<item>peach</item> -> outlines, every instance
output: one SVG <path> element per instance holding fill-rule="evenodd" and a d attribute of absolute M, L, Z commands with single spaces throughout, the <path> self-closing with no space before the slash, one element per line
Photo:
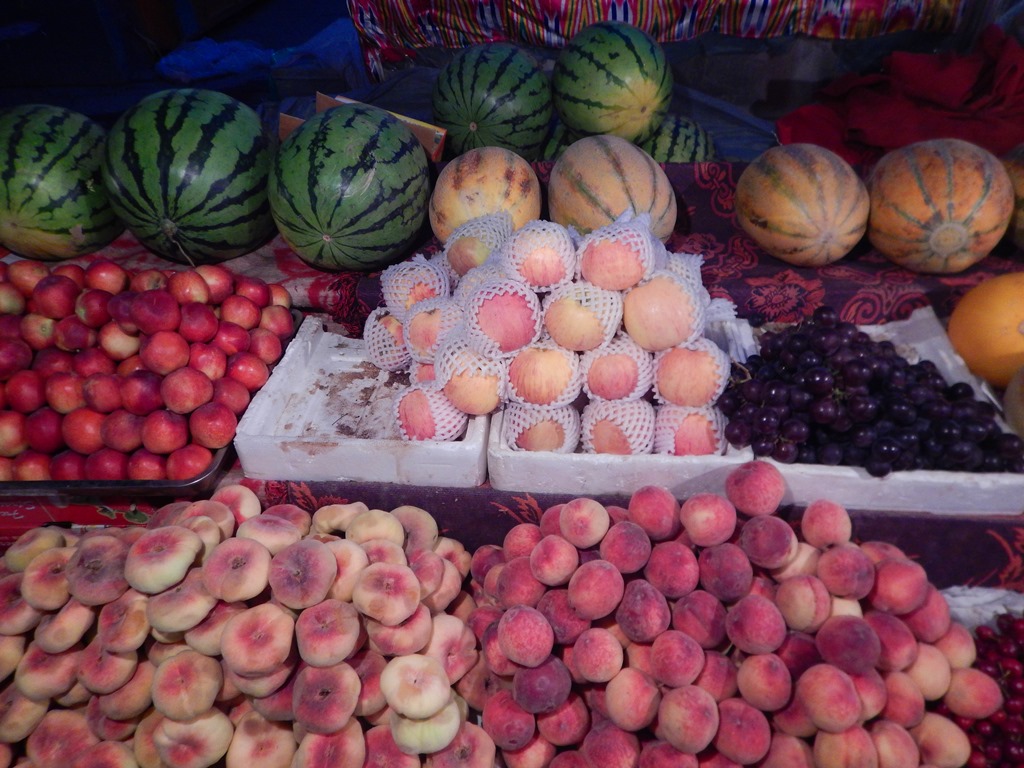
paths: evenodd
<path fill-rule="evenodd" d="M 818 731 L 813 740 L 813 753 L 815 764 L 821 768 L 845 768 L 852 765 L 878 766 L 878 758 L 873 739 L 867 730 L 858 724 L 839 732 Z"/>
<path fill-rule="evenodd" d="M 658 542 L 653 545 L 648 559 L 643 568 L 642 576 L 670 600 L 677 599 L 693 591 L 699 582 L 699 567 L 693 549 L 682 542 L 672 540 Z"/>
<path fill-rule="evenodd" d="M 51 549 L 64 547 L 66 543 L 64 534 L 57 527 L 37 526 L 20 533 L 17 537 L 5 551 L 3 555 L 3 563 L 10 572 L 23 572 L 37 555 Z"/>
<path fill-rule="evenodd" d="M 640 752 L 640 740 L 636 734 L 623 730 L 609 720 L 594 724 L 580 746 L 580 750 L 588 764 L 605 766 L 609 768 L 627 768 L 638 764 Z"/>
<path fill-rule="evenodd" d="M 186 768 L 212 765 L 227 754 L 234 732 L 234 727 L 227 715 L 217 709 L 211 709 L 197 717 L 186 721 L 178 721 L 165 717 L 155 727 L 152 738 L 158 754 L 166 764 L 177 765 Z"/>
<path fill-rule="evenodd" d="M 697 588 L 679 599 L 672 605 L 672 627 L 693 637 L 703 649 L 707 650 L 718 646 L 726 637 L 725 629 L 726 609 L 720 600 L 709 592 Z"/>
<path fill-rule="evenodd" d="M 581 695 L 573 690 L 563 703 L 553 709 L 536 715 L 536 731 L 547 741 L 557 747 L 564 747 L 581 744 L 592 723 L 590 711 Z"/>
<path fill-rule="evenodd" d="M 337 576 L 337 562 L 333 554 L 326 544 L 311 537 L 292 543 L 272 556 L 270 565 L 268 581 L 273 597 L 287 607 L 298 610 L 313 606 L 325 599 Z"/>
<path fill-rule="evenodd" d="M 919 643 L 917 657 L 904 671 L 915 681 L 926 701 L 937 701 L 946 694 L 950 686 L 952 674 L 952 670 L 946 657 L 939 648 L 931 644 Z M 976 703 L 977 697 L 971 699 Z"/>
<path fill-rule="evenodd" d="M 152 705 L 169 719 L 186 720 L 199 716 L 213 707 L 218 692 L 223 682 L 223 672 L 219 661 L 215 658 L 206 656 L 191 649 L 186 649 L 162 661 L 156 668 L 152 683 Z"/>
<path fill-rule="evenodd" d="M 202 581 L 207 590 L 213 597 L 229 602 L 239 602 L 257 597 L 268 587 L 272 557 L 270 551 L 257 539 L 240 536 L 227 538 L 216 545 L 201 567 Z"/>
<path fill-rule="evenodd" d="M 622 669 L 625 657 L 623 646 L 615 636 L 608 629 L 601 627 L 592 627 L 581 632 L 572 645 L 572 670 L 584 681 L 595 683 L 606 683 Z"/>
<path fill-rule="evenodd" d="M 217 487 L 208 500 L 225 504 L 231 511 L 235 519 L 236 526 L 245 520 L 259 515 L 262 508 L 258 497 L 254 491 L 246 486 L 238 483 L 226 483 Z"/>
<path fill-rule="evenodd" d="M 65 572 L 68 563 L 74 553 L 74 548 L 61 546 L 42 551 L 32 559 L 24 569 L 20 589 L 22 598 L 28 605 L 41 611 L 55 611 L 64 605 L 70 597 Z"/>
<path fill-rule="evenodd" d="M 817 571 L 818 560 L 820 559 L 821 550 L 803 541 L 799 541 L 795 557 L 788 563 L 780 568 L 770 570 L 770 574 L 777 583 L 797 575 L 815 575 Z"/>
<path fill-rule="evenodd" d="M 98 744 L 100 740 L 89 728 L 84 711 L 53 709 L 46 713 L 25 740 L 25 753 L 31 765 L 41 768 L 58 768 L 65 765 L 69 755 L 74 755 Z"/>
<path fill-rule="evenodd" d="M 622 575 L 615 566 L 601 559 L 596 559 L 581 564 L 571 578 L 567 586 L 569 603 L 577 614 L 584 619 L 595 620 L 609 615 L 616 609 L 624 594 L 625 583 Z"/>
<path fill-rule="evenodd" d="M 668 629 L 657 636 L 651 645 L 650 673 L 659 684 L 669 687 L 678 687 L 691 684 L 695 681 L 703 667 L 705 659 L 705 651 L 694 638 L 684 632 L 674 629 Z"/>
<path fill-rule="evenodd" d="M 898 615 L 907 614 L 923 605 L 928 595 L 929 580 L 925 569 L 918 563 L 905 558 L 895 557 L 882 558 L 875 565 L 875 573 L 874 586 L 866 597 L 873 608 Z"/>
<path fill-rule="evenodd" d="M 737 688 L 743 699 L 758 709 L 767 712 L 773 712 L 783 708 L 789 702 L 792 691 L 792 676 L 782 659 L 776 653 L 765 653 L 747 656 L 740 662 L 737 672 Z"/>
<path fill-rule="evenodd" d="M 882 671 L 903 670 L 915 661 L 919 648 L 918 643 L 908 626 L 898 617 L 879 611 L 869 610 L 863 616 L 864 620 L 874 631 L 880 641 L 880 653 L 877 666 Z"/>
<path fill-rule="evenodd" d="M 161 592 L 180 582 L 195 562 L 203 548 L 203 541 L 196 532 L 180 525 L 171 525 L 147 530 L 131 545 L 127 553 L 124 565 L 125 578 L 133 589 L 146 594 Z"/>
<path fill-rule="evenodd" d="M 163 592 L 150 596 L 146 604 L 147 614 L 152 633 L 158 632 L 168 634 L 183 633 L 199 624 L 211 612 L 218 600 L 206 590 L 203 583 L 201 569 L 196 568 L 189 571 L 181 582 Z"/>
<path fill-rule="evenodd" d="M 365 541 L 359 544 L 367 554 L 369 563 L 382 562 L 394 564 L 409 565 L 408 558 L 402 546 L 388 539 L 379 538 Z"/>
<path fill-rule="evenodd" d="M 902 615 L 901 618 L 917 639 L 923 642 L 935 642 L 948 632 L 952 622 L 949 606 L 943 594 L 933 585 L 929 584 L 924 602 L 918 607 Z"/>
<path fill-rule="evenodd" d="M 491 670 L 482 652 L 473 667 L 455 683 L 454 689 L 467 703 L 470 708 L 478 712 L 482 711 L 486 701 L 498 690 L 511 690 L 511 678 L 499 675 Z"/>
<path fill-rule="evenodd" d="M 50 710 L 50 701 L 45 699 L 35 700 L 24 695 L 12 681 L 0 690 L 0 742 L 11 744 L 23 741 L 33 733 Z"/>
<path fill-rule="evenodd" d="M 705 590 L 724 602 L 733 602 L 749 592 L 753 579 L 753 566 L 743 550 L 736 544 L 726 542 L 703 548 L 698 556 L 698 564 L 700 575 L 700 584 Z"/>
<path fill-rule="evenodd" d="M 48 613 L 39 620 L 34 628 L 33 639 L 44 651 L 55 653 L 66 650 L 83 639 L 96 622 L 97 612 L 94 607 L 85 605 L 73 597 L 55 613 Z M 0 597 L 3 593 L 2 588 L 4 582 L 0 581 Z"/>
<path fill-rule="evenodd" d="M 800 518 L 800 531 L 802 539 L 813 546 L 822 549 L 835 544 L 848 543 L 852 535 L 852 521 L 846 508 L 837 502 L 825 499 L 817 499 L 809 503 L 804 509 Z"/>
<path fill-rule="evenodd" d="M 831 598 L 823 582 L 814 575 L 798 574 L 782 580 L 778 585 L 775 596 L 775 602 L 788 626 L 791 630 L 814 632 L 828 619 L 831 613 Z"/>
<path fill-rule="evenodd" d="M 525 522 L 513 525 L 505 534 L 500 546 L 506 560 L 510 560 L 522 556 L 529 556 L 543 536 L 538 524 Z"/>
<path fill-rule="evenodd" d="M 354 542 L 343 539 L 334 539 L 324 542 L 334 556 L 337 566 L 337 575 L 328 592 L 328 597 L 344 601 L 351 601 L 353 590 L 361 572 L 370 562 L 364 549 Z"/>
<path fill-rule="evenodd" d="M 377 509 L 366 509 L 355 513 L 347 522 L 345 529 L 345 538 L 359 544 L 374 539 L 385 539 L 402 546 L 405 540 L 405 530 L 400 520 L 388 511 Z"/>
<path fill-rule="evenodd" d="M 255 765 L 268 766 L 290 766 L 297 750 L 297 743 L 291 727 L 285 723 L 270 721 L 257 711 L 248 711 L 235 724 L 234 735 L 225 757 L 225 768 L 244 768 Z"/>
<path fill-rule="evenodd" d="M 604 505 L 588 497 L 577 497 L 564 504 L 560 511 L 559 522 L 561 535 L 576 547 L 583 549 L 598 545 L 610 527 L 610 517 Z"/>
<path fill-rule="evenodd" d="M 93 606 L 101 605 L 113 601 L 130 587 L 124 576 L 124 567 L 129 547 L 122 539 L 110 534 L 99 534 L 80 541 L 73 556 L 68 563 L 66 571 L 71 596 L 83 604 Z"/>
<path fill-rule="evenodd" d="M 558 657 L 552 655 L 535 667 L 521 667 L 515 671 L 513 676 L 512 693 L 515 700 L 523 709 L 534 714 L 551 711 L 565 701 L 571 691 L 572 679 L 567 667 Z"/>
<path fill-rule="evenodd" d="M 719 716 L 719 727 L 712 743 L 722 756 L 742 765 L 747 765 L 755 763 L 765 756 L 769 750 L 771 739 L 771 728 L 765 714 L 741 698 L 729 698 L 718 702 Z"/>
<path fill-rule="evenodd" d="M 771 514 L 779 507 L 786 493 L 786 484 L 781 472 L 776 466 L 766 461 L 754 460 L 743 464 L 730 471 L 725 482 L 725 494 L 739 512 L 752 517 Z"/>
<path fill-rule="evenodd" d="M 518 664 L 530 667 L 536 666 L 545 660 L 552 652 L 554 645 L 554 631 L 542 612 L 533 607 L 523 605 L 509 607 L 498 621 L 497 636 L 499 646 L 507 658 Z"/>
<path fill-rule="evenodd" d="M 269 602 L 253 606 L 230 618 L 224 626 L 222 637 L 222 653 L 224 660 L 230 669 L 240 675 L 256 676 L 266 674 L 280 667 L 288 658 L 293 645 L 295 619 L 281 607 Z"/>
<path fill-rule="evenodd" d="M 510 690 L 498 690 L 486 701 L 481 715 L 481 726 L 494 742 L 498 749 L 513 751 L 526 745 L 536 732 L 536 718 L 534 714 L 526 710 L 516 702 Z"/>
<path fill-rule="evenodd" d="M 736 507 L 726 497 L 708 492 L 701 492 L 692 495 L 682 502 L 679 511 L 679 515 L 682 526 L 693 544 L 700 547 L 707 547 L 726 542 L 733 536 L 737 523 Z"/>
<path fill-rule="evenodd" d="M 527 555 L 510 559 L 498 569 L 491 569 L 495 574 L 495 589 L 494 596 L 498 604 L 503 607 L 508 608 L 514 605 L 527 605 L 535 607 L 546 590 L 546 586 L 533 575 L 530 559 Z"/>
<path fill-rule="evenodd" d="M 333 665 L 322 667 L 304 666 L 297 673 L 293 688 L 293 709 L 297 726 L 310 733 L 328 734 L 336 732 L 345 727 L 354 713 L 361 685 L 359 676 L 351 666 L 343 661 Z"/>
<path fill-rule="evenodd" d="M 822 551 L 817 563 L 816 575 L 821 579 L 830 593 L 834 596 L 859 600 L 867 596 L 874 585 L 875 577 L 874 564 L 857 544 L 841 542 Z"/>
<path fill-rule="evenodd" d="M 800 701 L 809 719 L 817 728 L 834 733 L 839 733 L 860 722 L 861 702 L 851 676 L 837 667 L 826 663 L 818 663 L 808 668 L 794 682 L 794 697 Z"/>
<path fill-rule="evenodd" d="M 133 676 L 138 663 L 138 655 L 137 651 L 111 652 L 104 649 L 98 640 L 94 638 L 82 650 L 77 659 L 77 679 L 86 689 L 96 694 L 109 693 L 121 687 Z"/>
<path fill-rule="evenodd" d="M 816 645 L 823 660 L 852 675 L 864 674 L 875 668 L 881 658 L 881 641 L 870 623 L 859 617 L 835 615 L 829 618 L 820 626 L 815 636 Z"/>
<path fill-rule="evenodd" d="M 977 659 L 977 650 L 972 632 L 963 624 L 959 622 L 951 622 L 950 626 L 946 633 L 932 643 L 946 656 L 951 669 L 971 667 Z"/>
<path fill-rule="evenodd" d="M 235 535 L 239 538 L 252 538 L 263 544 L 269 551 L 272 556 L 302 538 L 302 532 L 294 523 L 282 517 L 268 516 L 260 514 L 242 521 L 238 524 Z"/>
<path fill-rule="evenodd" d="M 435 659 L 441 663 L 450 684 L 455 684 L 475 665 L 479 657 L 476 638 L 472 631 L 460 617 L 440 611 L 431 617 L 432 627 L 428 642 L 421 652 L 425 655 Z"/>
<path fill-rule="evenodd" d="M 34 700 L 43 701 L 61 696 L 70 690 L 76 681 L 77 667 L 82 650 L 76 646 L 52 655 L 33 642 L 29 642 L 14 672 L 13 680 L 15 685 L 22 694 Z"/>
<path fill-rule="evenodd" d="M 775 516 L 767 515 L 751 518 L 744 522 L 740 529 L 738 544 L 755 566 L 771 570 L 783 567 L 794 559 L 797 553 L 798 539 L 791 526 L 781 518 Z"/>
<path fill-rule="evenodd" d="M 394 758 L 399 754 L 388 734 L 391 751 L 386 751 L 382 741 L 376 738 L 371 742 L 369 732 L 365 735 L 357 720 L 353 719 L 339 731 L 329 734 L 306 733 L 302 735 L 291 763 L 292 768 L 312 768 L 329 765 L 339 768 L 363 768 L 364 764 L 369 765 L 369 746 L 372 742 L 378 752 L 385 754 L 395 768 L 404 768 L 404 764 Z"/>
<path fill-rule="evenodd" d="M 912 677 L 903 671 L 892 671 L 883 673 L 887 694 L 886 703 L 880 715 L 884 718 L 891 720 L 907 728 L 911 728 L 919 723 L 926 710 L 926 704 L 922 692 Z"/>
<path fill-rule="evenodd" d="M 573 573 L 579 564 L 579 553 L 575 546 L 559 534 L 549 534 L 539 539 L 531 549 L 528 554 L 532 574 L 541 583 L 548 586 L 559 586 L 567 584 Z"/>
<path fill-rule="evenodd" d="M 24 635 L 0 635 L 0 681 L 5 680 L 17 667 L 25 651 L 29 638 Z"/>
<path fill-rule="evenodd" d="M 755 594 L 747 594 L 735 602 L 727 611 L 725 622 L 726 635 L 735 647 L 747 654 L 763 654 L 777 650 L 785 638 L 787 631 L 786 623 L 778 607 L 768 598 Z"/>
<path fill-rule="evenodd" d="M 630 496 L 627 507 L 628 519 L 639 526 L 645 531 L 652 542 L 660 542 L 676 537 L 683 526 L 680 517 L 680 504 L 672 493 L 665 486 L 655 485 L 645 485 L 635 490 Z"/>
<path fill-rule="evenodd" d="M 671 611 L 666 597 L 647 581 L 641 578 L 634 578 L 625 584 L 622 597 L 614 615 L 615 619 L 623 634 L 633 642 L 651 642 L 660 634 L 669 628 L 672 618 Z"/>
<path fill-rule="evenodd" d="M 352 768 L 416 768 L 423 763 L 420 754 L 407 754 L 403 752 L 395 741 L 386 717 L 384 723 L 371 726 L 365 733 L 364 763 L 352 762 Z M 323 761 L 309 764 L 311 765 L 322 765 Z"/>
<path fill-rule="evenodd" d="M 448 745 L 428 755 L 425 764 L 428 768 L 491 768 L 495 763 L 497 750 L 493 740 L 482 727 L 473 722 L 465 721 L 460 724 L 457 734 Z"/>
<path fill-rule="evenodd" d="M 664 691 L 658 709 L 655 734 L 680 752 L 690 755 L 697 755 L 711 744 L 719 727 L 719 705 L 708 691 L 695 685 L 686 685 Z"/>
<path fill-rule="evenodd" d="M 240 675 L 231 668 L 222 657 L 222 665 L 224 677 L 225 689 L 233 688 L 245 696 L 251 698 L 264 698 L 274 693 L 287 684 L 296 671 L 297 663 L 297 655 L 292 651 L 283 663 L 270 672 L 261 674 L 247 675 Z"/>
<path fill-rule="evenodd" d="M 419 582 L 421 599 L 425 598 L 437 591 L 444 581 L 446 560 L 431 549 L 424 548 L 410 550 L 407 556 L 407 563 L 416 575 Z"/>
<path fill-rule="evenodd" d="M 147 659 L 140 659 L 135 671 L 129 681 L 115 691 L 95 697 L 100 710 L 106 717 L 118 720 L 128 720 L 141 717 L 149 710 L 152 704 L 152 686 L 157 666 Z"/>
<path fill-rule="evenodd" d="M 622 730 L 637 732 L 651 724 L 658 713 L 661 696 L 658 686 L 648 674 L 632 667 L 624 667 L 606 684 L 606 703 L 610 720 Z"/>
<path fill-rule="evenodd" d="M 624 574 L 633 574 L 643 569 L 649 559 L 652 548 L 652 542 L 645 530 L 632 520 L 626 519 L 612 524 L 599 544 L 599 551 L 602 558 L 616 566 Z"/>
<path fill-rule="evenodd" d="M 347 663 L 356 671 L 361 683 L 357 702 L 354 714 L 360 717 L 368 717 L 387 709 L 387 703 L 380 686 L 380 677 L 387 663 L 386 659 L 379 653 L 368 648 L 362 648 L 347 659 Z"/>
<path fill-rule="evenodd" d="M 951 671 L 948 688 L 941 700 L 955 716 L 977 719 L 986 719 L 1003 706 L 1002 690 L 997 682 L 990 676 L 975 668 L 960 668 Z"/>
<path fill-rule="evenodd" d="M 920 764 L 920 754 L 916 743 L 908 730 L 897 724 L 886 720 L 876 720 L 867 727 L 877 755 L 879 768 L 898 768 L 899 766 Z"/>
<path fill-rule="evenodd" d="M 819 730 L 816 724 L 811 720 L 806 706 L 800 698 L 792 697 L 784 707 L 772 713 L 772 725 L 776 732 L 802 739 L 812 738 Z"/>
<path fill-rule="evenodd" d="M 580 616 L 574 609 L 570 601 L 568 589 L 552 589 L 544 593 L 535 606 L 545 617 L 551 626 L 554 633 L 555 641 L 558 645 L 570 645 L 576 641 L 580 634 L 591 626 L 591 621 Z"/>
<path fill-rule="evenodd" d="M 358 613 L 352 604 L 334 599 L 324 599 L 319 603 L 303 610 L 295 620 L 294 632 L 300 659 L 312 666 L 331 666 L 348 658 L 357 648 L 362 638 L 362 624 Z"/>
<path fill-rule="evenodd" d="M 851 676 L 861 701 L 862 709 L 862 721 L 867 721 L 879 715 L 884 707 L 888 696 L 884 679 L 877 668 L 861 674 L 855 674 Z"/>
<path fill-rule="evenodd" d="M 394 626 L 406 620 L 412 615 L 420 601 L 419 582 L 414 572 L 406 565 L 383 563 L 372 563 L 361 569 L 353 587 L 352 602 L 363 615 L 374 619 L 387 626 Z"/>
<path fill-rule="evenodd" d="M 967 735 L 955 722 L 937 713 L 927 711 L 919 724 L 908 730 L 917 744 L 922 765 L 926 764 L 936 766 L 936 768 L 953 768 L 966 764 L 971 755 L 971 745 Z"/>
<path fill-rule="evenodd" d="M 396 713 L 411 718 L 421 719 L 430 717 L 438 713 L 451 701 L 451 690 L 449 680 L 442 664 L 435 658 L 421 654 L 411 654 L 405 656 L 395 657 L 388 661 L 380 675 L 380 689 L 388 706 Z"/>

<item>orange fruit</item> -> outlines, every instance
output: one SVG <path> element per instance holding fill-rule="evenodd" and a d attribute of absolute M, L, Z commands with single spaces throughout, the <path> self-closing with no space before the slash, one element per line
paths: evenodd
<path fill-rule="evenodd" d="M 1024 272 L 1016 272 L 989 278 L 968 290 L 959 301 L 950 315 L 947 330 L 953 348 L 964 360 L 971 372 L 998 388 L 1005 388 L 1014 373 L 1024 365 Z"/>

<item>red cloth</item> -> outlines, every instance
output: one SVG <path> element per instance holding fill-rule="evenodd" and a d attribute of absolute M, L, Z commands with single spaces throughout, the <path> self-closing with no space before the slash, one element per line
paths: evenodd
<path fill-rule="evenodd" d="M 983 31 L 975 50 L 966 54 L 943 53 L 935 54 L 896 52 L 887 57 L 882 73 L 842 76 L 821 90 L 821 101 L 794 110 L 777 121 L 777 133 L 781 144 L 809 142 L 830 148 L 852 163 L 869 165 L 887 151 L 921 140 L 937 138 L 958 138 L 973 142 L 1000 156 L 1024 142 L 1024 47 L 994 24 Z"/>

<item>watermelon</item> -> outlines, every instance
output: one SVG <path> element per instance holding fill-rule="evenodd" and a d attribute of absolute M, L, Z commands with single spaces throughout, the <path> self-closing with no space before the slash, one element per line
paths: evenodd
<path fill-rule="evenodd" d="M 247 253 L 267 241 L 275 232 L 267 195 L 267 185 L 273 158 L 272 144 L 256 112 L 236 99 L 216 91 L 186 88 L 163 90 L 143 98 L 121 115 L 109 131 L 103 165 L 103 179 L 115 210 L 139 241 L 157 254 L 176 262 L 190 264 L 219 262 Z"/>
<path fill-rule="evenodd" d="M 282 236 L 303 260 L 316 267 L 327 270 L 373 271 L 401 260 L 419 236 L 426 220 L 430 189 L 429 165 L 423 147 L 406 126 L 387 111 L 361 104 L 345 104 L 322 111 L 295 129 L 280 146 L 270 179 L 269 191 L 272 213 Z"/>
<path fill-rule="evenodd" d="M 460 50 L 439 73 L 432 94 L 434 121 L 447 130 L 447 147 L 451 156 L 456 156 L 476 147 L 495 146 L 511 150 L 530 161 L 536 159 L 547 134 L 553 110 L 549 79 L 534 58 L 521 48 L 508 43 L 488 43 Z"/>
<path fill-rule="evenodd" d="M 648 139 L 639 143 L 640 147 L 659 163 L 690 163 L 714 160 L 716 155 L 712 136 L 695 121 L 681 115 L 670 114 L 666 116 Z"/>
<path fill-rule="evenodd" d="M 56 106 L 34 104 L 15 107 L 0 114 L 0 235 L 0 244 L 22 257 L 48 261 L 72 258 L 104 247 L 125 229 L 115 214 L 101 180 L 101 166 L 105 132 L 101 126 L 83 114 Z"/>
<path fill-rule="evenodd" d="M 634 142 L 645 141 L 657 127 L 667 112 L 672 95 L 673 79 L 664 50 L 652 37 L 635 26 L 615 21 L 603 21 L 587 26 L 575 35 L 558 55 L 552 77 L 553 102 L 556 111 L 569 129 L 580 135 L 612 134 Z"/>
<path fill-rule="evenodd" d="M 572 133 L 561 120 L 556 118 L 553 122 L 545 141 L 540 150 L 538 159 L 544 161 L 557 160 L 567 147 L 582 137 Z"/>

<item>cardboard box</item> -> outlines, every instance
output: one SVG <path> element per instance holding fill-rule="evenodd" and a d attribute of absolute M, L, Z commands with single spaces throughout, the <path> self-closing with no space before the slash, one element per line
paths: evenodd
<path fill-rule="evenodd" d="M 407 378 L 405 374 L 392 374 L 378 369 L 366 359 L 363 340 L 346 337 L 316 316 L 307 317 L 265 386 L 256 394 L 238 425 L 234 444 L 245 476 L 256 479 L 322 481 L 365 481 L 427 486 L 474 487 L 486 480 L 486 442 L 489 417 L 472 417 L 462 439 L 450 442 L 404 441 L 397 435 L 379 438 L 380 426 L 390 418 L 392 397 Z"/>

